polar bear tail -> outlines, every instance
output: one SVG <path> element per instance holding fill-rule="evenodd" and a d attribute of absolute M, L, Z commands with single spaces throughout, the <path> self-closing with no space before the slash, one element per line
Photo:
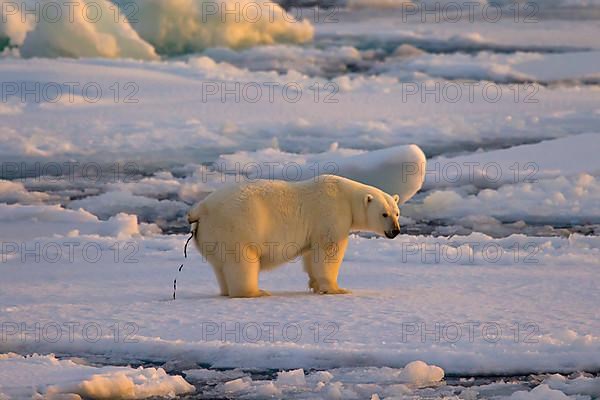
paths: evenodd
<path fill-rule="evenodd" d="M 199 215 L 195 215 L 192 213 L 193 209 L 192 211 L 188 212 L 187 216 L 187 220 L 190 225 L 192 225 L 192 229 L 193 229 L 193 225 L 198 223 L 200 219 L 200 217 Z"/>
<path fill-rule="evenodd" d="M 187 258 L 187 248 L 189 243 L 197 234 L 198 223 L 197 222 L 193 222 L 191 227 L 190 236 L 187 240 L 184 247 L 184 258 Z"/>
<path fill-rule="evenodd" d="M 191 224 L 198 223 L 200 220 L 202 215 L 206 213 L 206 208 L 204 204 L 200 203 L 194 206 L 188 211 L 187 216 L 188 223 Z"/>

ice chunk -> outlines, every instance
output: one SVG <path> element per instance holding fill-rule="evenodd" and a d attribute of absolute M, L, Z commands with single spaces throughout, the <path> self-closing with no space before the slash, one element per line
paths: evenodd
<path fill-rule="evenodd" d="M 261 44 L 288 43 L 302 43 L 311 40 L 313 36 L 313 27 L 308 20 L 297 21 L 277 4 L 270 2 L 262 2 L 223 0 L 218 1 L 204 0 L 118 0 L 114 1 L 123 6 L 135 4 L 137 8 L 132 25 L 142 38 L 154 45 L 158 52 L 164 54 L 180 54 L 201 51 L 209 47 L 224 47 L 241 48 Z"/>
<path fill-rule="evenodd" d="M 422 361 L 413 361 L 405 366 L 400 375 L 400 379 L 404 382 L 420 386 L 425 384 L 438 382 L 442 380 L 444 376 L 444 370 L 438 366 L 429 365 Z"/>
<path fill-rule="evenodd" d="M 10 45 L 21 45 L 23 42 L 27 34 L 33 27 L 31 20 L 21 18 L 21 7 L 27 7 L 31 4 L 31 0 L 19 2 L 2 0 L 0 2 L 0 45 L 3 38 L 8 39 Z"/>
<path fill-rule="evenodd" d="M 511 400 L 567 400 L 572 399 L 560 391 L 551 389 L 548 385 L 542 384 L 530 391 L 518 391 L 512 394 L 509 398 Z"/>
<path fill-rule="evenodd" d="M 100 367 L 82 365 L 70 360 L 61 360 L 52 355 L 35 355 L 24 357 L 16 354 L 0 355 L 0 386 L 7 396 L 18 398 L 32 397 L 41 395 L 45 398 L 81 398 L 79 396 L 92 399 L 110 398 L 117 399 L 139 399 L 157 396 L 173 397 L 180 394 L 192 393 L 196 389 L 180 376 L 170 376 L 162 368 Z"/>
<path fill-rule="evenodd" d="M 306 381 L 303 369 L 297 369 L 295 370 L 278 372 L 277 379 L 277 385 L 282 386 L 306 386 Z"/>
<path fill-rule="evenodd" d="M 228 393 L 235 393 L 244 391 L 249 389 L 252 385 L 252 379 L 247 377 L 243 377 L 226 382 L 223 386 L 223 390 Z"/>
<path fill-rule="evenodd" d="M 76 0 L 70 3 L 73 8 L 71 13 L 67 14 L 68 10 L 62 10 L 62 16 L 56 20 L 48 18 L 40 18 L 34 30 L 28 33 L 21 48 L 21 55 L 25 57 L 98 57 L 113 58 L 124 57 L 149 60 L 158 58 L 152 46 L 141 39 L 131 26 L 123 15 L 119 15 L 117 8 L 113 6 L 106 0 Z M 87 12 L 88 9 L 96 10 Z"/>

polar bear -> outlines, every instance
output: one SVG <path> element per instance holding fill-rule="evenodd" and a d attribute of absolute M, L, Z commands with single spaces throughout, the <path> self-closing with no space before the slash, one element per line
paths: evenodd
<path fill-rule="evenodd" d="M 192 207 L 188 214 L 188 220 L 192 225 L 196 247 L 213 268 L 223 296 L 238 297 L 268 296 L 269 292 L 258 289 L 258 278 L 260 270 L 268 270 L 302 256 L 305 270 L 309 277 L 309 287 L 317 294 L 341 294 L 349 292 L 339 287 L 337 281 L 339 269 L 348 243 L 348 237 L 351 231 L 373 232 L 392 239 L 400 233 L 399 220 L 398 195 L 390 195 L 377 188 L 334 175 L 322 175 L 309 180 L 298 182 L 259 180 L 224 187 L 212 193 L 202 201 Z"/>

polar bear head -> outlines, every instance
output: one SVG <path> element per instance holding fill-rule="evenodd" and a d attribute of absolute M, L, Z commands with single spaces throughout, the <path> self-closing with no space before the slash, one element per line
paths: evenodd
<path fill-rule="evenodd" d="M 366 227 L 371 231 L 385 236 L 390 239 L 394 238 L 400 233 L 398 201 L 399 203 L 399 195 L 396 194 L 391 196 L 382 191 L 374 191 L 365 195 L 363 200 L 366 214 Z"/>

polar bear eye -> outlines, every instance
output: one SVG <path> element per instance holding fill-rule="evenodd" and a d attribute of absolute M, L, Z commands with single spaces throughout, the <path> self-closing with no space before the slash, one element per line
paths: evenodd
<path fill-rule="evenodd" d="M 386 217 L 387 219 L 388 215 L 387 213 L 383 213 L 382 215 L 385 219 Z"/>

